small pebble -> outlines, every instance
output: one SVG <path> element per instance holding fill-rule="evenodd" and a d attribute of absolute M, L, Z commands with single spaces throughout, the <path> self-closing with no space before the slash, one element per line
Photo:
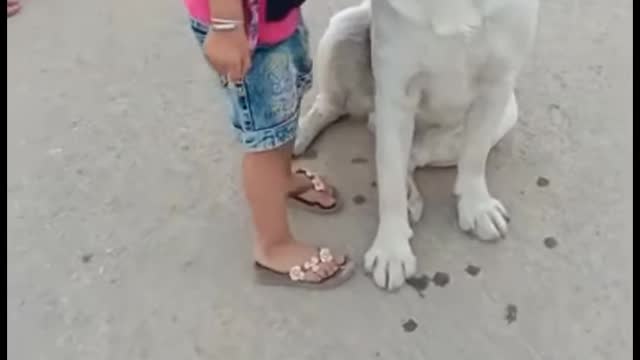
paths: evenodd
<path fill-rule="evenodd" d="M 508 304 L 506 308 L 506 311 L 505 318 L 508 324 L 510 324 L 517 320 L 517 314 L 518 310 L 516 305 L 512 304 Z"/>
<path fill-rule="evenodd" d="M 366 197 L 360 194 L 356 195 L 355 195 L 352 200 L 353 200 L 354 204 L 359 205 L 364 204 L 366 201 Z"/>
<path fill-rule="evenodd" d="M 376 181 L 372 181 L 371 183 L 371 187 L 375 188 L 377 187 L 377 183 Z"/>
<path fill-rule="evenodd" d="M 558 245 L 558 241 L 553 237 L 546 237 L 544 240 L 544 244 L 548 249 L 552 249 L 556 247 Z"/>
<path fill-rule="evenodd" d="M 473 265 L 468 265 L 465 270 L 468 274 L 475 277 L 476 276 L 480 273 L 480 267 Z"/>
<path fill-rule="evenodd" d="M 537 186 L 542 187 L 547 187 L 550 183 L 549 179 L 548 179 L 544 177 L 539 177 L 536 182 Z"/>
<path fill-rule="evenodd" d="M 92 260 L 93 256 L 93 254 L 89 253 L 82 255 L 81 259 L 83 263 L 88 263 Z"/>
<path fill-rule="evenodd" d="M 416 329 L 418 325 L 413 319 L 409 319 L 402 325 L 405 332 L 412 332 Z"/>
<path fill-rule="evenodd" d="M 423 275 L 421 276 L 413 277 L 406 280 L 407 285 L 415 289 L 418 293 L 420 297 L 424 297 L 423 291 L 426 290 L 429 284 L 430 280 L 428 276 L 427 275 Z"/>
<path fill-rule="evenodd" d="M 444 287 L 449 283 L 450 279 L 450 278 L 449 274 L 441 272 L 437 272 L 433 277 L 432 281 L 433 279 L 434 284 L 440 287 Z"/>

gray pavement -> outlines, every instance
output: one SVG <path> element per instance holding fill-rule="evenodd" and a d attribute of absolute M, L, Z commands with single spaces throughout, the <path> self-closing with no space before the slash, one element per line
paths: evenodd
<path fill-rule="evenodd" d="M 447 273 L 451 281 L 445 286 L 429 285 L 421 298 L 410 286 L 391 294 L 381 292 L 361 273 L 347 287 L 323 293 L 257 287 L 251 282 L 249 217 L 238 184 L 238 147 L 233 143 L 213 79 L 198 50 L 179 0 L 73 0 L 59 1 L 25 0 L 23 12 L 8 21 L 8 297 L 8 359 L 14 360 L 339 359 L 540 360 L 627 360 L 632 354 L 632 0 L 542 1 L 537 47 L 519 82 L 521 122 L 490 157 L 489 180 L 494 193 L 508 206 L 514 218 L 508 240 L 491 246 L 469 239 L 456 226 L 451 190 L 454 170 L 422 171 L 418 178 L 427 199 L 425 217 L 417 227 L 414 242 L 421 274 Z M 313 242 L 325 241 L 363 255 L 375 232 L 376 204 L 372 164 L 351 164 L 352 157 L 372 158 L 372 142 L 362 123 L 340 123 L 317 143 L 318 158 L 306 161 L 315 168 L 330 173 L 348 199 L 360 193 L 368 200 L 362 205 L 349 204 L 341 216 L 322 219 L 298 212 L 291 214 L 298 232 Z M 332 13 L 356 1 L 310 1 L 304 10 L 315 45 Z M 468 264 L 481 268 L 475 277 L 466 272 Z M 517 316 L 507 319 L 506 308 L 517 309 Z"/>

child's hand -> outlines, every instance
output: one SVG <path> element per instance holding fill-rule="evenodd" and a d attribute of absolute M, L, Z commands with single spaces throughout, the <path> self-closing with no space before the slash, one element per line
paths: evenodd
<path fill-rule="evenodd" d="M 204 52 L 207 59 L 212 66 L 218 73 L 229 81 L 234 82 L 241 81 L 250 67 L 251 63 L 249 41 L 244 30 L 241 26 L 232 31 L 210 31 L 205 39 L 204 46 Z"/>

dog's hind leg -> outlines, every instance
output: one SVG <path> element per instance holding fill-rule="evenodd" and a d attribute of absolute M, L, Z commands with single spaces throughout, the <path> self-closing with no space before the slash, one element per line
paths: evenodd
<path fill-rule="evenodd" d="M 415 175 L 412 169 L 408 174 L 407 181 L 408 179 L 408 192 L 407 197 L 408 201 L 408 211 L 409 219 L 413 224 L 417 223 L 421 219 L 423 212 L 424 205 L 424 201 L 422 196 L 419 190 L 416 182 L 414 177 Z"/>
<path fill-rule="evenodd" d="M 423 130 L 417 133 L 414 139 L 411 154 L 410 165 L 413 169 L 426 166 L 437 167 L 448 167 L 457 165 L 462 143 L 462 127 L 455 127 L 457 128 L 443 129 L 435 128 Z"/>
<path fill-rule="evenodd" d="M 416 129 L 416 135 L 413 140 L 408 172 L 408 208 L 409 218 L 412 223 L 417 223 L 422 216 L 424 204 L 424 201 L 415 181 L 415 170 L 420 167 L 428 166 L 439 167 L 447 167 L 456 165 L 459 157 L 462 138 L 462 129 L 460 127 L 449 129 L 434 129 L 420 130 Z"/>
<path fill-rule="evenodd" d="M 321 131 L 344 115 L 344 111 L 341 106 L 335 106 L 329 98 L 320 93 L 316 98 L 309 112 L 301 119 L 295 142 L 293 154 L 297 156 L 302 155 Z"/>
<path fill-rule="evenodd" d="M 314 68 L 314 77 L 317 81 L 318 87 L 318 94 L 311 109 L 301 120 L 294 150 L 295 155 L 301 155 L 321 131 L 344 115 L 348 114 L 357 116 L 364 115 L 370 112 L 373 106 L 372 96 L 373 88 L 370 61 L 370 42 L 369 38 L 370 18 L 369 2 L 364 2 L 360 5 L 345 9 L 332 17 L 328 29 L 319 41 Z"/>

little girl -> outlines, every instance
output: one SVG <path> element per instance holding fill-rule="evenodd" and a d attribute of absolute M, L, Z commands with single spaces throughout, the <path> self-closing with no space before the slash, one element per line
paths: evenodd
<path fill-rule="evenodd" d="M 191 17 L 191 25 L 208 61 L 219 76 L 232 111 L 231 122 L 239 140 L 246 150 L 243 160 L 243 185 L 251 210 L 257 238 L 254 243 L 254 253 L 256 277 L 260 283 L 291 285 L 318 288 L 334 287 L 348 279 L 353 272 L 353 262 L 347 255 L 337 254 L 325 247 L 321 248 L 298 241 L 291 233 L 287 218 L 287 203 L 293 203 L 313 212 L 325 214 L 336 212 L 341 204 L 337 191 L 319 176 L 305 169 L 292 170 L 291 158 L 302 97 L 311 85 L 311 62 L 308 51 L 308 34 L 302 20 L 300 7 L 304 0 L 184 0 Z"/>

